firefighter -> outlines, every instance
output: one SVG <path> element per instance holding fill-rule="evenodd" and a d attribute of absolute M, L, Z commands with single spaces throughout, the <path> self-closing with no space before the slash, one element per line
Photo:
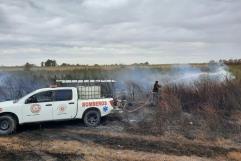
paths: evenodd
<path fill-rule="evenodd" d="M 158 81 L 156 81 L 153 87 L 152 93 L 153 95 L 152 99 L 152 103 L 153 105 L 157 105 L 159 101 L 159 95 L 160 95 L 159 91 L 161 87 L 162 86 L 160 86 Z"/>

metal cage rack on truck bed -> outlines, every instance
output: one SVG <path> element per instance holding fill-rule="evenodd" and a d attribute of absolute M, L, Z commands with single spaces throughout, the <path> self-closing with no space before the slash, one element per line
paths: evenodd
<path fill-rule="evenodd" d="M 97 99 L 101 98 L 114 97 L 115 91 L 115 86 L 114 88 L 116 81 L 114 80 L 56 80 L 56 82 L 59 86 L 68 87 L 75 87 L 78 89 L 79 97 L 79 98 L 84 99 Z"/>

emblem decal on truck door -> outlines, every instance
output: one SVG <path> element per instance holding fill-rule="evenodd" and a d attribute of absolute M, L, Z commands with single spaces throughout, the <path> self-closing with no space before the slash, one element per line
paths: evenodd
<path fill-rule="evenodd" d="M 65 105 L 60 105 L 58 108 L 58 113 L 61 114 L 65 113 L 66 111 L 67 106 Z"/>
<path fill-rule="evenodd" d="M 41 110 L 41 106 L 38 104 L 33 104 L 30 108 L 31 112 L 34 113 L 39 113 Z"/>

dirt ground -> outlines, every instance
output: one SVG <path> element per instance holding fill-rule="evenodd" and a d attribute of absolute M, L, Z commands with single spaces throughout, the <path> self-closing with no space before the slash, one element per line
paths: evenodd
<path fill-rule="evenodd" d="M 137 134 L 125 131 L 126 124 L 114 119 L 106 118 L 98 128 L 88 128 L 83 125 L 82 121 L 78 120 L 70 121 L 45 123 L 39 124 L 31 124 L 20 126 L 17 133 L 10 136 L 0 137 L 0 160 L 3 161 L 55 161 L 93 161 L 97 160 L 104 161 L 159 161 L 223 161 L 229 160 L 232 161 L 241 161 L 241 143 L 235 143 L 226 139 L 212 141 L 198 140 L 189 140 L 180 136 L 176 136 L 175 134 L 155 136 L 151 135 Z"/>

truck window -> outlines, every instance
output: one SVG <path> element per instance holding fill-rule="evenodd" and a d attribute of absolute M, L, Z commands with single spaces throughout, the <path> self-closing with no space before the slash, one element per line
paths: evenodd
<path fill-rule="evenodd" d="M 51 91 L 44 91 L 46 92 L 41 92 L 34 95 L 30 97 L 26 100 L 26 104 L 33 103 L 49 102 L 52 102 L 53 101 L 53 97 L 51 96 L 53 96 L 53 92 Z"/>
<path fill-rule="evenodd" d="M 54 93 L 54 101 L 67 101 L 72 100 L 73 96 L 72 94 L 72 90 L 56 90 Z"/>

